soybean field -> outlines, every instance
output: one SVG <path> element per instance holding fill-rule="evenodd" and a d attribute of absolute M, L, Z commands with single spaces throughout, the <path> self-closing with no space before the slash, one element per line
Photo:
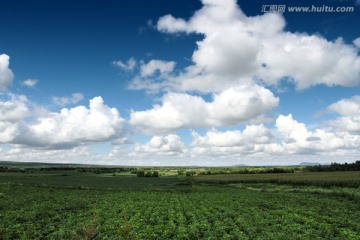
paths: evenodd
<path fill-rule="evenodd" d="M 0 173 L 0 239 L 360 239 L 360 208 L 359 185 L 359 174 L 352 172 L 310 174 L 306 173 L 288 173 L 270 175 L 264 174 L 197 176 L 165 176 L 142 178 L 127 174 L 104 174 L 82 173 L 78 171 L 44 171 L 38 172 L 24 173 Z"/>

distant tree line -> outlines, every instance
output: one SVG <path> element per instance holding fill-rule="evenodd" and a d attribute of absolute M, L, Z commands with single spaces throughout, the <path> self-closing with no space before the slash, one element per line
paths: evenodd
<path fill-rule="evenodd" d="M 25 169 L 15 168 L 11 168 L 3 166 L 0 167 L 0 172 L 26 172 L 26 171 Z"/>
<path fill-rule="evenodd" d="M 360 161 L 357 161 L 353 163 L 342 163 L 344 164 L 336 163 L 332 163 L 329 165 L 325 165 L 307 166 L 305 167 L 305 171 L 312 172 L 323 172 L 342 171 L 360 171 Z"/>
<path fill-rule="evenodd" d="M 179 169 L 177 172 L 178 174 L 178 176 L 180 176 L 184 175 L 188 177 L 193 176 L 197 174 L 197 172 L 192 170 Z"/>
<path fill-rule="evenodd" d="M 22 168 L 14 167 L 16 168 L 10 167 L 0 166 L 0 172 L 32 172 L 59 171 L 78 171 L 84 173 L 94 173 L 96 174 L 111 173 L 130 172 L 135 170 L 135 172 L 137 168 L 131 167 L 115 167 L 117 168 L 109 167 L 51 167 L 31 168 Z"/>
<path fill-rule="evenodd" d="M 137 170 L 136 172 L 136 176 L 139 177 L 159 177 L 159 175 L 158 171 L 151 171 Z"/>
<path fill-rule="evenodd" d="M 297 168 L 287 168 L 275 167 L 273 168 L 245 168 L 237 169 L 239 168 L 231 169 L 216 169 L 199 172 L 198 175 L 209 175 L 228 174 L 256 174 L 275 173 L 294 173 Z"/>
<path fill-rule="evenodd" d="M 107 167 L 101 168 L 96 168 L 90 167 L 92 168 L 77 168 L 76 170 L 80 172 L 91 172 L 97 174 L 109 173 L 113 173 L 130 172 L 136 170 L 136 168 L 130 167 L 111 168 L 105 168 Z"/>

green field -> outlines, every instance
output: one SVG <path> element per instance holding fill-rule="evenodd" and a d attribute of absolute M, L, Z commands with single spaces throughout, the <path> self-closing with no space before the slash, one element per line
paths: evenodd
<path fill-rule="evenodd" d="M 156 178 L 141 178 L 128 174 L 102 174 L 84 173 L 70 171 L 51 171 L 16 173 L 0 173 L 0 239 L 360 239 L 360 177 L 359 172 L 305 173 L 214 175 L 204 175 L 191 177 L 179 176 L 163 176 Z"/>
<path fill-rule="evenodd" d="M 307 186 L 307 185 L 323 187 L 355 187 L 355 188 L 360 186 L 360 171 L 346 171 L 342 172 L 306 172 L 292 173 L 270 174 L 238 174 L 216 175 L 201 175 L 194 178 L 195 182 L 202 183 L 218 184 L 241 183 L 274 183 L 279 184 L 302 185 Z"/>

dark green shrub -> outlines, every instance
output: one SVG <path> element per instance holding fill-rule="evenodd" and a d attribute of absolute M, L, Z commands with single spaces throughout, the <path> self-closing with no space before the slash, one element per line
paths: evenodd
<path fill-rule="evenodd" d="M 144 177 L 145 176 L 145 172 L 142 170 L 138 170 L 136 174 L 138 178 L 139 177 Z"/>

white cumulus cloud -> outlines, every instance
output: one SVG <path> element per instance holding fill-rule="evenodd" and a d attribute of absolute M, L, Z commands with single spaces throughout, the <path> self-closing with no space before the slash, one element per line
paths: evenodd
<path fill-rule="evenodd" d="M 25 118 L 30 115 L 30 111 L 28 107 L 29 102 L 26 96 L 22 95 L 8 94 L 0 94 L 0 122 L 17 122 Z"/>
<path fill-rule="evenodd" d="M 337 132 L 330 128 L 317 128 L 313 130 L 309 130 L 305 124 L 294 120 L 291 114 L 286 116 L 280 115 L 276 121 L 275 128 L 271 129 L 267 128 L 263 125 L 247 125 L 243 131 L 233 130 L 223 132 L 213 129 L 207 132 L 202 136 L 193 130 L 192 134 L 193 138 L 192 144 L 191 155 L 195 157 L 223 157 L 230 156 L 234 158 L 241 159 L 249 156 L 255 159 L 263 158 L 267 159 L 276 156 L 282 159 L 287 157 L 300 156 L 348 156 L 360 153 L 358 147 L 360 143 L 360 136 L 352 135 L 347 132 Z"/>
<path fill-rule="evenodd" d="M 264 151 L 265 146 L 271 143 L 273 139 L 273 137 L 269 129 L 268 129 L 261 124 L 259 125 L 248 125 L 243 131 L 235 130 L 222 132 L 215 129 L 209 130 L 204 136 L 200 136 L 197 132 L 193 131 L 192 134 L 193 138 L 192 147 L 192 156 L 202 156 L 206 155 L 217 156 L 226 156 L 230 154 L 235 155 L 249 155 Z"/>
<path fill-rule="evenodd" d="M 341 116 L 340 117 L 334 120 L 330 121 L 330 125 L 334 127 L 336 129 L 340 131 L 350 132 L 351 133 L 360 135 L 360 96 L 354 96 L 351 98 L 347 99 L 343 99 L 337 102 L 330 105 L 327 109 L 328 111 L 337 113 Z"/>
<path fill-rule="evenodd" d="M 4 54 L 0 54 L 0 91 L 2 91 L 6 90 L 8 86 L 12 84 L 14 76 L 13 72 L 12 71 L 9 67 L 9 61 L 10 57 L 8 55 Z"/>
<path fill-rule="evenodd" d="M 67 148 L 79 145 L 83 143 L 99 142 L 112 140 L 120 137 L 123 133 L 123 127 L 124 119 L 121 118 L 117 109 L 111 108 L 104 104 L 102 97 L 94 97 L 90 102 L 89 108 L 82 106 L 78 106 L 70 109 L 64 108 L 58 113 L 50 113 L 45 117 L 38 118 L 34 123 L 28 124 L 26 129 L 23 134 L 14 141 L 16 143 L 25 145 L 49 148 Z"/>
<path fill-rule="evenodd" d="M 143 111 L 132 111 L 129 120 L 130 124 L 141 129 L 144 132 L 149 133 L 162 134 L 183 128 L 229 126 L 248 121 L 260 116 L 278 105 L 279 99 L 274 96 L 269 90 L 257 85 L 244 85 L 236 88 L 231 88 L 217 94 L 214 93 L 212 102 L 206 102 L 203 98 L 183 93 L 168 93 L 163 96 L 161 105 L 156 105 L 151 109 Z"/>
<path fill-rule="evenodd" d="M 26 97 L 22 95 L 6 94 L 2 94 L 0 101 L 0 143 L 7 143 L 12 141 L 20 132 L 20 124 L 22 120 L 30 115 L 30 111 L 28 107 L 28 101 Z"/>
<path fill-rule="evenodd" d="M 352 141 L 348 143 L 349 137 L 347 133 L 347 135 L 339 134 L 328 129 L 316 129 L 313 131 L 308 130 L 305 124 L 294 120 L 291 114 L 287 116 L 281 115 L 277 118 L 275 126 L 277 130 L 281 136 L 283 152 L 287 154 L 306 154 L 327 153 L 331 151 L 335 152 L 340 149 L 347 147 L 347 145 L 352 144 Z"/>
<path fill-rule="evenodd" d="M 355 44 L 345 44 L 341 38 L 334 41 L 330 41 L 321 36 L 295 32 L 289 32 L 285 30 L 286 22 L 282 15 L 274 13 L 248 17 L 241 10 L 235 0 L 202 0 L 203 7 L 197 11 L 188 19 L 177 18 L 171 15 L 167 15 L 160 18 L 157 23 L 157 29 L 162 32 L 170 34 L 187 33 L 201 34 L 204 38 L 197 42 L 197 47 L 191 56 L 192 64 L 182 69 L 174 71 L 175 63 L 165 62 L 154 60 L 142 65 L 141 70 L 131 83 L 129 88 L 136 89 L 143 89 L 149 92 L 158 92 L 162 90 L 167 92 L 162 99 L 162 103 L 146 111 L 131 111 L 130 123 L 148 133 L 159 134 L 168 133 L 181 128 L 230 126 L 261 118 L 263 114 L 278 105 L 278 99 L 265 87 L 279 85 L 284 81 L 291 81 L 297 89 L 308 88 L 320 84 L 331 86 L 335 85 L 348 86 L 354 86 L 360 82 L 360 58 Z M 209 102 L 205 101 L 202 96 L 194 94 L 213 93 L 213 100 Z M 186 93 L 191 91 L 192 95 Z M 159 74 L 155 75 L 156 70 Z"/>
<path fill-rule="evenodd" d="M 195 90 L 203 92 L 214 92 L 245 82 L 262 82 L 268 85 L 276 85 L 286 80 L 294 83 L 297 89 L 302 89 L 321 84 L 329 86 L 337 85 L 344 86 L 353 86 L 360 83 L 360 60 L 357 47 L 358 40 L 354 40 L 354 45 L 344 43 L 341 38 L 334 41 L 330 41 L 321 36 L 304 33 L 293 33 L 285 30 L 286 21 L 282 15 L 273 13 L 249 17 L 245 15 L 237 5 L 235 0 L 203 0 L 203 7 L 187 20 L 167 15 L 162 17 L 158 20 L 157 27 L 159 31 L 171 34 L 180 32 L 201 34 L 205 37 L 197 42 L 198 46 L 193 53 L 192 58 L 193 64 L 184 69 L 179 76 L 163 79 L 167 84 L 161 83 L 147 79 L 142 85 L 137 82 L 138 89 L 151 87 L 153 92 L 156 87 L 160 89 L 169 88 L 180 91 L 188 91 Z"/>
<path fill-rule="evenodd" d="M 132 154 L 136 156 L 145 156 L 149 155 L 154 156 L 179 156 L 185 154 L 186 152 L 185 144 L 182 142 L 179 136 L 172 134 L 164 136 L 153 136 L 149 142 L 145 144 L 136 144 L 134 151 Z"/>
<path fill-rule="evenodd" d="M 273 137 L 269 130 L 263 126 L 265 125 L 259 124 L 261 125 L 249 125 L 242 131 L 236 130 L 221 132 L 215 129 L 208 131 L 202 138 L 197 132 L 192 132 L 193 140 L 192 144 L 197 145 L 208 145 L 220 147 L 239 146 L 244 146 L 244 145 L 257 143 L 258 144 L 269 143 Z"/>

